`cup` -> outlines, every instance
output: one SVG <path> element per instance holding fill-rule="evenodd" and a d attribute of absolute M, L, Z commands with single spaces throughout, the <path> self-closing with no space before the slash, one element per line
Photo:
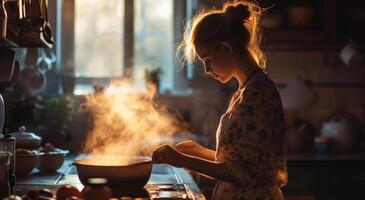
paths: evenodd
<path fill-rule="evenodd" d="M 362 56 L 361 55 L 357 49 L 355 44 L 351 42 L 349 42 L 341 51 L 339 56 L 345 65 L 349 67 L 357 67 L 361 64 L 362 60 Z"/>

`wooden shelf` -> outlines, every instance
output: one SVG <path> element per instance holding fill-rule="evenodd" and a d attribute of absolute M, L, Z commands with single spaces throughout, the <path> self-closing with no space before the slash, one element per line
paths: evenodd
<path fill-rule="evenodd" d="M 263 35 L 263 42 L 267 44 L 285 43 L 288 44 L 308 44 L 308 42 L 312 42 L 329 43 L 330 41 L 328 35 L 328 33 L 324 31 L 308 30 L 264 30 Z"/>

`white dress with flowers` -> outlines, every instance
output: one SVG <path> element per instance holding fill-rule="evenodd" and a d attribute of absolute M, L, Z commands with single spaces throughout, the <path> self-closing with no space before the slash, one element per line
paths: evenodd
<path fill-rule="evenodd" d="M 277 200 L 283 198 L 280 188 L 285 185 L 287 181 L 286 160 L 286 134 L 281 99 L 274 83 L 264 72 L 260 71 L 254 74 L 246 84 L 244 90 L 238 90 L 233 96 L 227 112 L 221 117 L 220 124 L 217 131 L 217 142 L 216 161 L 224 163 L 232 176 L 236 178 L 239 184 L 233 184 L 219 180 L 213 192 L 212 200 L 231 200 L 235 199 L 244 200 L 258 199 L 267 200 Z"/>

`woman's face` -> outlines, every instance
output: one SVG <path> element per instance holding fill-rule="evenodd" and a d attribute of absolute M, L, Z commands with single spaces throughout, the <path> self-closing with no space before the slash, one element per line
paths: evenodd
<path fill-rule="evenodd" d="M 232 78 L 234 73 L 234 69 L 233 65 L 232 58 L 226 50 L 221 47 L 213 48 L 200 45 L 197 45 L 195 49 L 198 56 L 200 60 L 204 63 L 205 69 L 205 73 L 212 76 L 216 79 L 223 83 L 227 82 Z"/>

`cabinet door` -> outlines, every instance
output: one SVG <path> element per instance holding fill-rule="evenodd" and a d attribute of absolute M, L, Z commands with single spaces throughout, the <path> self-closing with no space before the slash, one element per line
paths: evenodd
<path fill-rule="evenodd" d="M 315 200 L 315 196 L 285 196 L 285 200 Z"/>
<path fill-rule="evenodd" d="M 287 185 L 283 187 L 283 192 L 285 196 L 314 196 L 316 191 L 316 171 L 314 167 L 315 166 L 294 166 L 288 165 L 288 183 Z"/>
<path fill-rule="evenodd" d="M 333 1 L 327 0 L 278 0 L 280 1 L 272 0 L 260 0 L 260 5 L 265 8 L 269 8 L 264 13 L 261 22 L 264 34 L 263 36 L 264 44 L 269 46 L 273 44 L 288 45 L 316 45 L 319 43 L 328 44 L 331 40 L 331 33 L 334 28 L 334 10 Z"/>
<path fill-rule="evenodd" d="M 320 184 L 318 190 L 319 195 L 319 199 L 343 200 L 352 199 L 362 199 L 363 194 L 365 186 L 365 173 L 363 169 L 365 169 L 364 164 L 351 162 L 347 162 L 345 163 L 335 163 L 332 167 L 328 167 L 321 169 L 321 177 L 319 181 Z"/>
<path fill-rule="evenodd" d="M 345 0 L 347 1 L 339 0 L 335 0 L 336 4 L 336 39 L 345 44 L 350 37 L 354 43 L 363 47 L 365 46 L 365 40 L 364 38 L 365 30 L 364 26 L 365 22 L 365 1 L 361 0 Z"/>

